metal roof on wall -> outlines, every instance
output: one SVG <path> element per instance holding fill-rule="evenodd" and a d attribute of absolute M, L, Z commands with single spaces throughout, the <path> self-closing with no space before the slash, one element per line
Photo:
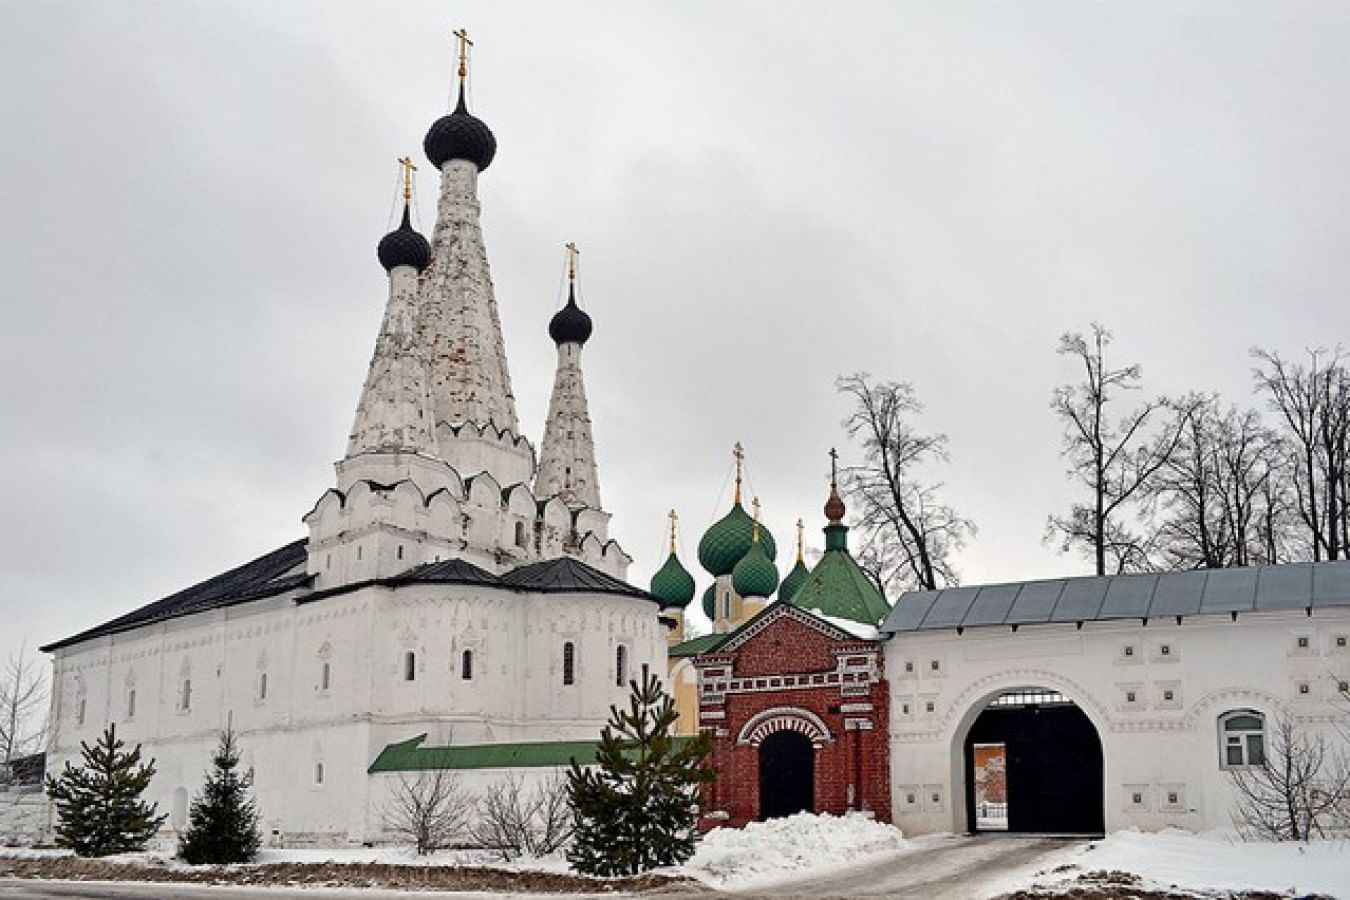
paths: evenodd
<path fill-rule="evenodd" d="M 881 627 L 882 632 L 893 633 L 982 626 L 1063 623 L 1325 608 L 1350 606 L 1350 560 L 1148 574 L 1069 578 L 910 592 L 902 596 Z"/>

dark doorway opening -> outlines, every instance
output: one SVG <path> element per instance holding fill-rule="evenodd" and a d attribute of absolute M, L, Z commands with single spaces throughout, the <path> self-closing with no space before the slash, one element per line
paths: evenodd
<path fill-rule="evenodd" d="M 1093 725 L 1081 709 L 1056 691 L 1024 690 L 1001 694 L 977 717 L 964 741 L 967 819 L 971 831 L 998 830 L 1041 833 L 1096 834 L 1104 833 L 1104 793 L 1102 744 Z M 994 824 L 989 809 L 980 810 L 979 801 L 989 796 L 977 796 L 977 778 L 989 775 L 978 767 L 981 762 L 988 766 L 987 749 L 1001 744 L 1004 807 L 1000 823 Z"/>
<path fill-rule="evenodd" d="M 759 749 L 760 820 L 787 816 L 800 812 L 814 812 L 814 748 L 809 738 L 797 731 L 780 730 L 763 739 Z"/>

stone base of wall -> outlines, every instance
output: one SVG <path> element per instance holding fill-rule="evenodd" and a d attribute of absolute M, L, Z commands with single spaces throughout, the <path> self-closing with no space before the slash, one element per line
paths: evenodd
<path fill-rule="evenodd" d="M 0 845 L 27 847 L 50 842 L 52 838 L 51 825 L 54 815 L 52 804 L 39 784 L 29 787 L 0 789 Z"/>

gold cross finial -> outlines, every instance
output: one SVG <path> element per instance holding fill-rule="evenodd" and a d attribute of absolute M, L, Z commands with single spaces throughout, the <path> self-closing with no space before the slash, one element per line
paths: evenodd
<path fill-rule="evenodd" d="M 797 562 L 804 562 L 804 523 L 802 518 L 799 518 L 796 523 L 797 531 Z"/>
<path fill-rule="evenodd" d="M 838 454 L 836 448 L 831 448 L 829 455 L 831 459 L 831 487 L 837 487 L 837 464 Z"/>
<path fill-rule="evenodd" d="M 758 543 L 759 539 L 760 527 L 759 523 L 761 507 L 759 498 L 756 495 L 752 500 L 753 515 L 752 540 Z"/>
<path fill-rule="evenodd" d="M 744 457 L 744 449 L 739 441 L 733 446 L 733 455 L 735 462 L 735 503 L 739 504 L 742 499 L 742 476 Z"/>
<path fill-rule="evenodd" d="M 568 256 L 568 278 L 570 283 L 575 281 L 579 257 L 579 250 L 574 242 L 569 242 L 565 245 Z"/>
<path fill-rule="evenodd" d="M 458 49 L 459 63 L 458 74 L 462 85 L 467 76 L 467 65 L 468 49 L 473 46 L 473 42 L 469 39 L 466 29 L 462 28 L 453 32 L 458 41 Z"/>
<path fill-rule="evenodd" d="M 409 204 L 411 200 L 412 190 L 412 173 L 416 171 L 417 167 L 412 161 L 410 156 L 406 156 L 398 160 L 403 170 L 404 196 L 405 204 Z"/>
<path fill-rule="evenodd" d="M 668 515 L 670 522 L 670 552 L 673 556 L 676 552 L 676 541 L 678 517 L 676 510 L 672 508 Z"/>

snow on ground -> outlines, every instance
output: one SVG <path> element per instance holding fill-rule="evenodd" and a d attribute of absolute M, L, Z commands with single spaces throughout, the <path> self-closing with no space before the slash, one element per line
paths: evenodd
<path fill-rule="evenodd" d="M 1198 834 L 1177 830 L 1154 832 L 1118 831 L 1085 847 L 1074 847 L 1040 861 L 1033 870 L 1010 873 L 998 882 L 995 893 L 1067 881 L 1087 871 L 1127 871 L 1161 886 L 1195 889 L 1287 891 L 1297 895 L 1313 893 L 1350 898 L 1350 841 L 1317 841 L 1309 844 L 1246 841 L 1229 829 Z M 1063 871 L 1052 871 L 1063 866 L 1072 867 Z"/>
<path fill-rule="evenodd" d="M 849 868 L 872 858 L 916 851 L 928 843 L 906 840 L 899 829 L 858 814 L 839 816 L 800 813 L 789 817 L 747 824 L 744 828 L 718 828 L 708 833 L 698 845 L 694 856 L 682 867 L 662 871 L 667 873 L 689 875 L 718 888 L 737 888 L 808 875 L 815 876 L 834 869 Z"/>
<path fill-rule="evenodd" d="M 543 857 L 523 857 L 507 862 L 498 854 L 484 850 L 443 850 L 419 857 L 412 849 L 404 847 L 262 849 L 254 862 L 258 864 L 279 863 L 330 863 L 343 864 L 372 863 L 419 866 L 484 866 L 512 870 L 568 872 L 567 858 L 560 853 Z"/>

